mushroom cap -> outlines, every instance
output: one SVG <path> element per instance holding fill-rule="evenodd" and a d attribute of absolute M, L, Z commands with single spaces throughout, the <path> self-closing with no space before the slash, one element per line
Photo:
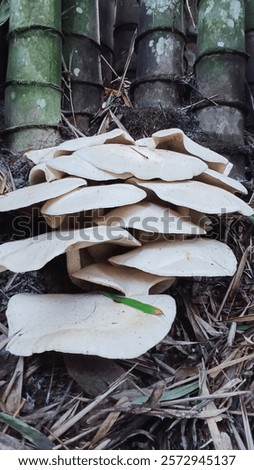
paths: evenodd
<path fill-rule="evenodd" d="M 13 241 L 0 245 L 0 265 L 2 269 L 5 268 L 15 272 L 26 272 L 40 269 L 48 262 L 68 250 L 74 250 L 105 242 L 114 243 L 125 246 L 138 246 L 141 244 L 126 231 L 120 228 L 116 228 L 112 229 L 106 226 L 100 226 L 98 227 L 91 227 L 86 229 L 63 231 L 55 231 L 47 233 L 34 237 L 22 240 Z"/>
<path fill-rule="evenodd" d="M 186 207 L 191 209 L 209 214 L 217 214 L 238 212 L 244 215 L 248 216 L 253 214 L 253 209 L 246 203 L 236 196 L 221 188 L 197 181 L 189 180 L 191 181 L 171 182 L 168 183 L 157 180 L 152 182 L 148 181 L 136 180 L 136 183 L 140 186 L 152 191 L 161 199 L 175 205 Z"/>
<path fill-rule="evenodd" d="M 52 147 L 41 149 L 35 150 L 31 150 L 24 153 L 25 158 L 26 157 L 33 162 L 33 163 L 37 165 L 37 164 L 49 161 L 54 158 L 55 151 L 56 151 L 58 147 L 56 146 L 57 147 Z"/>
<path fill-rule="evenodd" d="M 66 178 L 50 182 L 46 182 L 22 188 L 6 194 L 0 197 L 0 212 L 5 212 L 22 208 L 30 206 L 49 199 L 52 199 L 76 189 L 79 187 L 88 185 L 84 179 L 72 177 Z"/>
<path fill-rule="evenodd" d="M 48 167 L 52 170 L 52 169 L 60 171 L 70 175 L 75 176 L 82 177 L 90 180 L 99 181 L 106 181 L 120 179 L 126 179 L 132 175 L 128 173 L 121 175 L 114 174 L 100 169 L 85 160 L 81 158 L 76 155 L 67 156 L 59 157 L 55 158 L 48 163 Z"/>
<path fill-rule="evenodd" d="M 155 306 L 163 311 L 163 315 L 157 316 L 147 314 L 128 306 L 114 302 L 103 295 L 81 294 L 47 294 L 43 295 L 29 294 L 17 294 L 11 298 L 8 305 L 7 314 L 10 340 L 6 349 L 13 354 L 20 356 L 29 356 L 35 353 L 40 353 L 53 350 L 67 353 L 93 355 L 110 358 L 118 358 L 128 359 L 138 357 L 163 339 L 170 329 L 175 316 L 176 310 L 174 299 L 168 295 L 140 296 L 135 296 L 135 300 Z"/>
<path fill-rule="evenodd" d="M 58 229 L 59 227 L 63 228 L 63 225 L 66 220 L 67 216 L 68 215 L 52 216 L 48 216 L 44 214 L 43 216 L 47 225 L 53 229 Z"/>
<path fill-rule="evenodd" d="M 153 233 L 184 234 L 192 235 L 199 234 L 205 234 L 206 232 L 203 228 L 190 222 L 187 217 L 185 217 L 173 210 L 150 202 L 141 202 L 134 205 L 130 205 L 114 209 L 95 221 L 95 223 L 113 226 L 119 226 L 125 228 L 131 228 Z"/>
<path fill-rule="evenodd" d="M 150 179 L 159 178 L 165 181 L 171 181 L 189 179 L 201 173 L 207 169 L 207 164 L 198 158 L 179 154 L 180 153 L 135 146 L 129 146 L 118 144 L 109 144 L 93 147 L 80 149 L 74 154 L 85 160 L 100 169 L 119 174 L 130 173 L 136 177 L 143 179 Z"/>
<path fill-rule="evenodd" d="M 42 214 L 51 215 L 53 216 L 58 215 L 69 214 L 93 209 L 108 208 L 125 205 L 136 203 L 146 197 L 146 191 L 129 184 L 111 184 L 113 185 L 98 186 L 94 186 L 83 188 L 79 191 L 73 191 L 67 194 L 66 197 L 59 197 L 46 202 L 41 209 Z"/>
<path fill-rule="evenodd" d="M 127 253 L 109 258 L 110 263 L 134 268 L 160 276 L 181 276 L 185 277 L 196 276 L 231 276 L 235 273 L 236 267 L 236 259 L 230 248 L 225 244 L 215 240 L 197 238 L 188 240 L 152 242 L 141 247 L 127 252 Z"/>
<path fill-rule="evenodd" d="M 34 185 L 45 182 L 50 182 L 63 178 L 64 174 L 62 171 L 58 171 L 57 169 L 50 168 L 45 164 L 47 163 L 40 163 L 32 168 L 29 174 L 29 184 Z"/>
<path fill-rule="evenodd" d="M 97 135 L 89 137 L 83 137 L 66 141 L 60 144 L 57 148 L 54 154 L 56 156 L 61 155 L 66 151 L 70 152 L 74 152 L 82 148 L 90 147 L 108 144 L 116 144 L 133 145 L 135 142 L 131 136 L 127 132 L 120 129 L 114 129 L 112 131 Z"/>
<path fill-rule="evenodd" d="M 229 192 L 235 193 L 237 192 L 241 193 L 245 195 L 248 193 L 247 189 L 238 181 L 225 175 L 213 170 L 209 169 L 206 169 L 203 174 L 198 175 L 195 179 L 202 182 L 219 187 Z"/>
<path fill-rule="evenodd" d="M 131 268 L 119 266 L 114 266 L 104 263 L 99 263 L 97 264 L 91 264 L 72 274 L 74 278 L 88 282 L 97 284 L 112 288 L 121 292 L 127 296 L 132 296 L 142 294 L 148 294 L 150 289 L 157 284 L 163 283 L 162 292 L 172 285 L 174 278 L 162 277 Z M 166 283 L 163 281 L 169 281 Z"/>
<path fill-rule="evenodd" d="M 98 135 L 90 137 L 85 137 L 73 139 L 66 141 L 62 142 L 60 145 L 43 149 L 31 150 L 27 151 L 24 155 L 36 164 L 44 162 L 48 162 L 52 160 L 55 156 L 69 155 L 73 152 L 83 147 L 88 147 L 92 146 L 105 144 L 110 143 L 116 143 L 128 145 L 132 145 L 136 143 L 131 136 L 127 132 L 120 129 L 114 129 L 112 131 Z"/>
<path fill-rule="evenodd" d="M 155 143 L 152 137 L 145 137 L 147 138 L 142 138 L 135 141 L 135 145 L 142 147 L 146 147 L 154 149 L 155 147 Z"/>
<path fill-rule="evenodd" d="M 226 175 L 228 175 L 231 170 L 233 165 L 228 161 L 228 159 L 217 153 L 193 141 L 185 135 L 181 129 L 173 129 L 162 130 L 157 132 L 152 135 L 156 148 L 171 150 L 184 154 L 192 155 L 198 157 L 206 162 L 210 168 L 215 170 Z"/>

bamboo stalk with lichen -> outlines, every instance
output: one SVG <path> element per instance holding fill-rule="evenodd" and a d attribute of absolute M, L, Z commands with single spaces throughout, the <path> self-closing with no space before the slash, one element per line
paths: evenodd
<path fill-rule="evenodd" d="M 137 0 L 117 0 L 116 17 L 114 35 L 114 68 L 119 76 L 123 76 L 133 36 L 138 25 L 138 5 Z M 127 78 L 131 81 L 135 79 L 136 73 L 137 59 L 135 51 L 134 51 L 131 57 L 127 72 Z"/>
<path fill-rule="evenodd" d="M 30 147 L 36 146 L 36 148 L 54 145 L 59 139 L 58 127 L 61 115 L 61 48 L 62 44 L 61 29 L 61 1 L 40 0 L 32 5 L 28 0 L 10 0 L 10 17 L 8 38 L 9 42 L 9 51 L 5 92 L 5 126 L 9 145 L 12 150 L 17 151 Z"/>
<path fill-rule="evenodd" d="M 65 89 L 64 113 L 68 115 L 74 124 L 84 132 L 87 130 L 91 116 L 98 110 L 102 103 L 102 95 L 103 89 L 102 85 L 101 70 L 99 26 L 99 15 L 98 0 L 63 0 L 62 25 L 64 37 L 63 53 L 65 65 L 70 78 L 69 83 L 69 89 Z"/>
<path fill-rule="evenodd" d="M 246 123 L 247 126 L 253 128 L 254 126 L 254 110 L 253 106 L 254 92 L 254 0 L 246 0 L 245 5 L 246 14 L 245 15 L 246 20 L 245 21 L 245 33 L 246 51 L 248 55 L 247 66 L 246 71 L 246 75 L 249 93 L 247 95 L 247 103 L 249 103 L 249 114 Z"/>
<path fill-rule="evenodd" d="M 152 0 L 139 0 L 140 6 L 138 34 L 136 41 L 137 61 L 137 70 L 136 81 L 133 85 L 134 101 L 136 107 L 157 107 L 161 106 L 165 107 L 177 105 L 180 101 L 180 89 L 179 82 L 184 73 L 184 49 L 185 43 L 183 13 L 183 0 L 164 0 L 159 2 Z"/>
<path fill-rule="evenodd" d="M 109 85 L 112 79 L 112 71 L 111 67 L 113 66 L 114 46 L 114 27 L 116 11 L 116 0 L 99 0 L 99 12 L 100 34 L 100 40 L 102 56 L 102 62 L 101 60 L 102 70 L 102 76 L 104 84 Z"/>
<path fill-rule="evenodd" d="M 7 54 L 8 50 L 6 38 L 7 30 L 8 30 L 7 23 L 6 23 L 0 26 L 0 100 L 3 100 L 4 94 L 4 85 L 6 78 L 7 58 Z"/>
<path fill-rule="evenodd" d="M 245 0 L 223 0 L 219 2 L 212 0 L 198 0 L 198 57 L 195 66 L 198 90 L 203 97 L 216 96 L 213 100 L 218 106 L 213 105 L 207 101 L 200 107 L 196 109 L 201 128 L 209 134 L 217 136 L 231 143 L 243 143 L 245 94 L 245 70 L 246 62 L 244 28 L 245 10 Z"/>

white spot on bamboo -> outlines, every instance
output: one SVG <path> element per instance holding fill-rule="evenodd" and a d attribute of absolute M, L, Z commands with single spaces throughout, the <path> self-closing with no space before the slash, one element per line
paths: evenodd
<path fill-rule="evenodd" d="M 78 77 L 80 73 L 80 69 L 78 68 L 74 68 L 73 72 L 76 77 Z"/>
<path fill-rule="evenodd" d="M 166 12 L 170 6 L 173 7 L 174 5 L 171 6 L 169 0 L 145 0 L 145 4 L 147 9 L 147 12 L 146 10 L 147 15 L 153 15 L 155 8 L 157 12 L 162 13 Z"/>
<path fill-rule="evenodd" d="M 38 108 L 42 109 L 46 107 L 46 100 L 43 98 L 39 99 L 36 101 L 36 103 L 38 107 Z"/>
<path fill-rule="evenodd" d="M 84 13 L 83 12 L 82 8 L 78 7 L 76 7 L 76 12 L 80 14 Z"/>
<path fill-rule="evenodd" d="M 165 47 L 166 49 L 167 43 L 168 42 L 165 38 L 161 37 L 158 41 L 156 45 L 156 50 L 157 56 L 156 60 L 158 64 L 159 64 L 161 60 L 161 56 L 163 56 L 165 52 Z"/>
<path fill-rule="evenodd" d="M 239 16 L 240 18 L 242 8 L 241 7 L 241 2 L 238 0 L 233 0 L 235 1 L 231 1 L 230 8 L 230 15 L 233 19 L 235 21 L 239 21 Z"/>

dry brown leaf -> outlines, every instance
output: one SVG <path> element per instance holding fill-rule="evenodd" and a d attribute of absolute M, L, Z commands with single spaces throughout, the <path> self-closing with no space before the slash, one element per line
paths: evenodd
<path fill-rule="evenodd" d="M 213 378 L 216 378 L 224 369 L 240 364 L 244 362 L 253 360 L 254 358 L 254 353 L 251 354 L 247 355 L 246 355 L 242 357 L 231 360 L 231 359 L 230 355 L 226 360 L 222 362 L 217 366 L 210 369 L 206 372 Z M 239 350 L 237 350 L 232 352 L 233 357 L 237 354 L 239 354 Z"/>
<path fill-rule="evenodd" d="M 243 397 L 240 397 L 240 401 L 242 414 L 243 424 L 244 425 L 245 437 L 247 445 L 247 449 L 250 450 L 254 450 L 254 445 L 252 432 L 250 422 L 248 417 L 248 413 L 245 405 Z"/>
<path fill-rule="evenodd" d="M 90 403 L 83 409 L 76 414 L 76 415 L 72 417 L 63 424 L 62 427 L 54 432 L 54 436 L 51 436 L 51 440 L 53 440 L 58 437 L 59 437 L 63 434 L 69 429 L 77 423 L 85 416 L 89 413 L 95 408 L 116 389 L 126 380 L 130 372 L 131 371 L 127 371 L 123 376 L 110 386 L 108 390 L 104 393 L 98 396 Z"/>
<path fill-rule="evenodd" d="M 229 317 L 231 318 L 227 319 L 227 322 L 231 323 L 232 322 L 239 323 L 243 323 L 254 322 L 254 314 L 249 314 L 251 315 L 247 315 L 240 317 Z"/>
<path fill-rule="evenodd" d="M 17 362 L 17 364 L 13 376 L 8 385 L 3 395 L 2 399 L 5 404 L 6 411 L 11 414 L 15 414 L 16 411 L 20 408 L 22 397 L 23 378 L 24 368 L 24 358 L 20 357 Z"/>
<path fill-rule="evenodd" d="M 5 176 L 1 179 L 0 184 L 0 195 L 4 194 L 5 188 L 6 188 L 7 180 L 7 176 Z"/>
<path fill-rule="evenodd" d="M 105 439 L 107 435 L 112 428 L 114 426 L 118 419 L 121 414 L 121 411 L 114 411 L 110 413 L 109 413 L 99 428 L 97 432 L 91 442 L 89 448 L 94 448 L 94 446 L 104 439 Z M 116 407 L 120 405 L 125 399 L 126 398 L 122 398 L 116 403 Z"/>
<path fill-rule="evenodd" d="M 219 429 L 217 423 L 222 420 L 221 416 L 215 416 L 207 418 L 207 423 L 213 442 L 215 450 L 231 450 L 232 446 L 229 435 L 224 432 L 223 436 Z M 209 395 L 209 390 L 207 384 L 207 378 L 205 370 L 201 370 L 200 384 L 203 395 Z M 213 401 L 209 401 L 205 406 L 205 410 L 208 412 L 214 413 L 218 410 Z"/>
<path fill-rule="evenodd" d="M 64 359 L 65 365 L 69 374 L 90 397 L 95 397 L 106 391 L 110 385 L 118 379 L 124 373 L 124 369 L 113 360 L 108 359 L 96 356 L 90 356 L 70 354 L 64 354 Z M 125 383 L 119 388 L 123 390 L 127 389 L 127 384 Z"/>

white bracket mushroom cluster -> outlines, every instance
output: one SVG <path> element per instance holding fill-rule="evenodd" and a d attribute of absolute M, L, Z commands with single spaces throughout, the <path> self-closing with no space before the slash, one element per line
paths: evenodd
<path fill-rule="evenodd" d="M 53 231 L 37 236 L 0 245 L 0 271 L 25 272 L 39 269 L 58 255 L 66 253 L 67 268 L 71 281 L 83 289 L 85 293 L 73 294 L 16 294 L 9 302 L 7 312 L 10 339 L 7 348 L 13 354 L 25 356 L 50 350 L 72 353 L 97 355 L 109 358 L 131 358 L 139 356 L 162 340 L 170 329 L 176 313 L 175 301 L 169 294 L 161 294 L 171 286 L 176 277 L 205 276 L 232 276 L 236 269 L 236 259 L 230 248 L 222 242 L 206 237 L 211 214 L 239 213 L 246 216 L 254 215 L 251 207 L 233 193 L 247 194 L 242 184 L 228 176 L 232 166 L 226 158 L 192 141 L 179 129 L 159 131 L 147 138 L 135 142 L 127 133 L 118 129 L 105 134 L 66 141 L 56 147 L 26 152 L 26 156 L 35 164 L 30 173 L 30 186 L 0 196 L 0 212 L 15 210 L 27 207 L 38 207 Z M 153 306 L 159 315 L 149 313 L 136 305 Z M 122 296 L 130 302 L 121 302 Z"/>

